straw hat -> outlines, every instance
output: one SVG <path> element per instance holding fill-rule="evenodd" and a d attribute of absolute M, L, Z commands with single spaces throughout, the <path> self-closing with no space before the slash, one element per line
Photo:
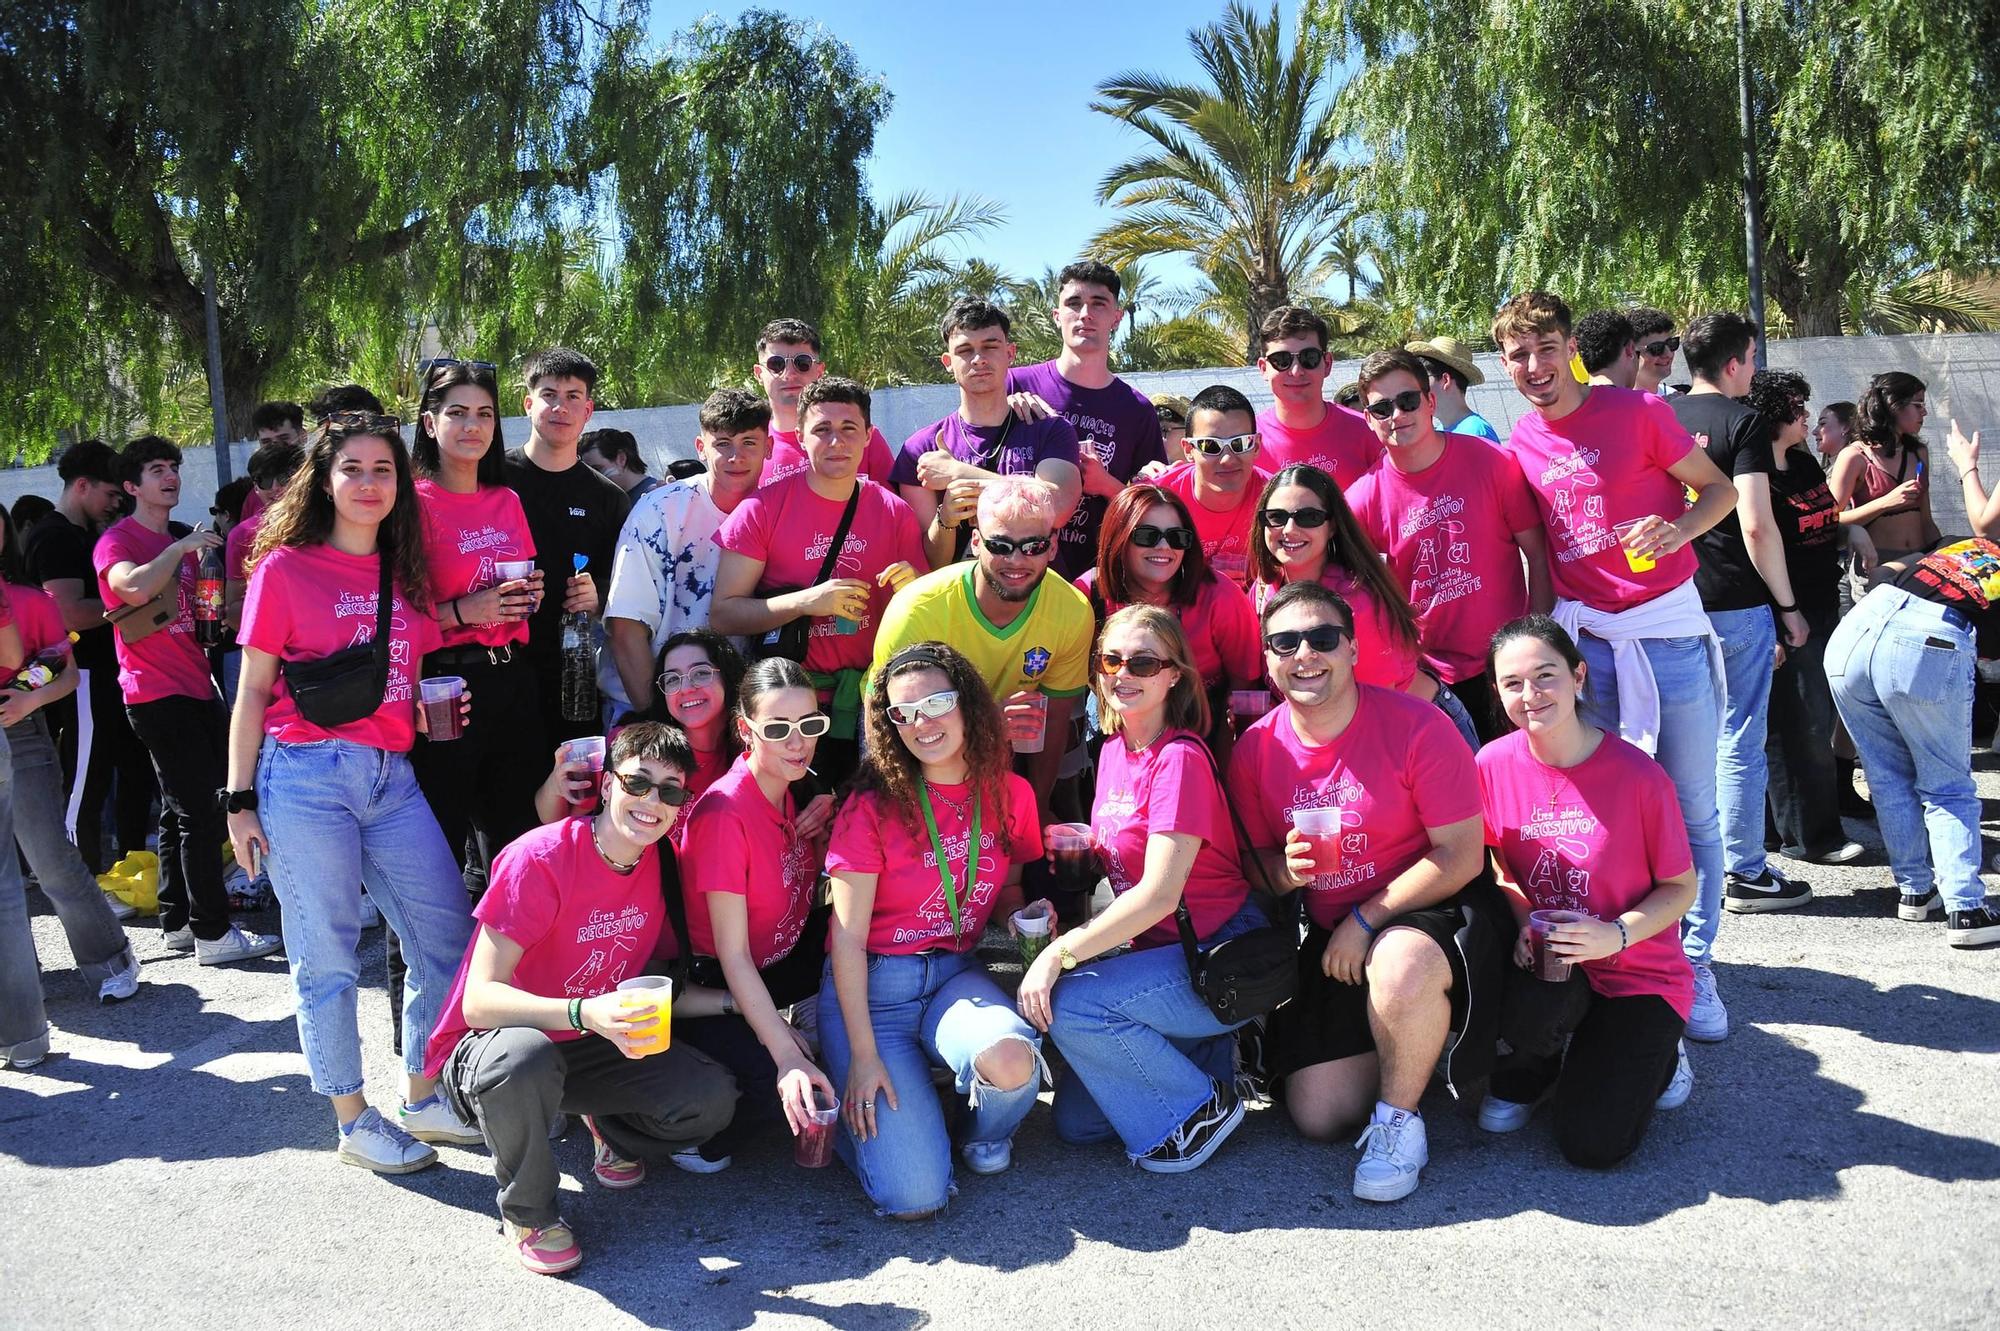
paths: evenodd
<path fill-rule="evenodd" d="M 1187 423 L 1191 415 L 1191 405 L 1189 399 L 1179 394 L 1162 394 L 1152 395 L 1151 400 L 1157 411 L 1172 412 L 1183 424 Z"/>
<path fill-rule="evenodd" d="M 1406 344 L 1406 351 L 1438 361 L 1454 370 L 1466 386 L 1477 386 L 1484 382 L 1483 373 L 1475 366 L 1470 349 L 1457 339 L 1447 336 L 1440 336 L 1424 341 L 1416 341 Z"/>

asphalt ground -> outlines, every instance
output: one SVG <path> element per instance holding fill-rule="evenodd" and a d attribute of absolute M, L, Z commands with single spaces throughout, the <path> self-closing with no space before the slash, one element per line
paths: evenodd
<path fill-rule="evenodd" d="M 797 1170 L 783 1141 L 757 1146 L 715 1177 L 659 1169 L 636 1191 L 608 1193 L 588 1177 L 588 1135 L 576 1125 L 558 1146 L 566 1214 L 586 1248 L 586 1264 L 564 1280 L 526 1274 L 497 1233 L 491 1165 L 482 1151 L 443 1148 L 440 1167 L 392 1181 L 335 1163 L 331 1113 L 307 1087 L 282 960 L 208 970 L 163 951 L 152 928 L 134 928 L 146 978 L 139 998 L 111 1009 L 89 1002 L 45 902 L 34 896 L 55 1053 L 31 1072 L 0 1072 L 0 1325 L 27 1327 L 835 1327 L 839 1328 L 1345 1326 L 1958 1327 L 2000 1322 L 2000 950 L 1950 951 L 1939 924 L 1899 924 L 1880 853 L 1856 867 L 1791 866 L 1817 893 L 1802 910 L 1724 919 L 1716 969 L 1735 1029 L 1724 1044 L 1693 1047 L 1697 1084 L 1686 1108 L 1658 1116 L 1641 1151 L 1616 1172 L 1590 1173 L 1562 1163 L 1542 1116 L 1512 1137 L 1490 1137 L 1437 1085 L 1424 1103 L 1432 1161 L 1415 1196 L 1386 1206 L 1350 1195 L 1354 1150 L 1303 1142 L 1274 1108 L 1259 1108 L 1203 1170 L 1168 1178 L 1134 1171 L 1115 1148 L 1065 1149 L 1038 1108 L 1020 1132 L 1012 1171 L 989 1179 L 961 1175 L 959 1198 L 940 1220 L 906 1225 L 875 1219 L 845 1169 Z M 370 934 L 361 1016 L 371 1095 L 386 1109 L 396 1097 L 378 934 Z M 2000 771 L 1979 753 L 1989 856 L 2000 843 Z"/>

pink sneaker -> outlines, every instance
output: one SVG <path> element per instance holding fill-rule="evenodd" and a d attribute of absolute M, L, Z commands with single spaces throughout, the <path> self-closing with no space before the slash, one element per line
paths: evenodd
<path fill-rule="evenodd" d="M 608 1189 L 623 1190 L 637 1186 L 644 1180 L 646 1173 L 645 1162 L 637 1160 L 628 1160 L 620 1157 L 599 1133 L 593 1117 L 584 1114 L 583 1120 L 593 1139 L 594 1151 L 592 1171 L 599 1183 Z"/>
<path fill-rule="evenodd" d="M 583 1255 L 573 1233 L 563 1220 L 559 1218 L 552 1225 L 531 1229 L 509 1223 L 507 1230 L 509 1240 L 515 1243 L 519 1259 L 524 1267 L 536 1273 L 550 1275 L 567 1273 L 580 1265 Z"/>

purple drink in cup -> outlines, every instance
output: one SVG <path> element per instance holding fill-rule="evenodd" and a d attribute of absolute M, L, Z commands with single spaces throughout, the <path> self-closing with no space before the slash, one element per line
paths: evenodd
<path fill-rule="evenodd" d="M 830 1164 L 833 1157 L 834 1135 L 837 1129 L 840 1104 L 837 1098 L 829 1098 L 825 1093 L 815 1091 L 813 1104 L 808 1123 L 794 1138 L 794 1157 L 796 1165 L 806 1168 L 823 1168 Z"/>
<path fill-rule="evenodd" d="M 1558 925 L 1580 922 L 1591 917 L 1579 912 L 1564 910 L 1539 910 L 1530 913 L 1529 926 L 1531 931 L 1532 971 L 1540 980 L 1555 982 L 1565 981 L 1569 978 L 1573 964 L 1562 955 L 1549 950 L 1548 943 L 1551 931 Z"/>
<path fill-rule="evenodd" d="M 458 677 L 433 677 L 420 680 L 419 689 L 424 706 L 426 738 L 433 742 L 456 740 L 462 735 L 463 722 L 461 703 L 465 687 L 465 679 Z"/>

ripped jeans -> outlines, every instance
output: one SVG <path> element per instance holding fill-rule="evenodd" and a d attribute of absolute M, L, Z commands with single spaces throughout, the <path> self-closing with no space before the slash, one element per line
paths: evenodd
<path fill-rule="evenodd" d="M 875 1138 L 857 1143 L 843 1125 L 838 1131 L 837 1151 L 853 1170 L 880 1215 L 902 1215 L 942 1209 L 952 1194 L 952 1144 L 942 1106 L 930 1083 L 933 1065 L 950 1070 L 958 1093 L 967 1096 L 971 1111 L 960 1136 L 967 1142 L 1007 1142 L 1035 1103 L 1043 1074 L 1039 1033 L 1027 1024 L 975 955 L 939 951 L 913 955 L 868 955 L 869 1014 L 880 1056 L 897 1094 L 897 1109 L 878 1099 Z M 819 998 L 819 1031 L 825 1071 L 844 1096 L 852 1053 L 829 960 Z M 1023 1040 L 1034 1052 L 1037 1074 L 1016 1089 L 1001 1090 L 976 1075 L 975 1062 L 986 1050 L 1009 1038 Z"/>

